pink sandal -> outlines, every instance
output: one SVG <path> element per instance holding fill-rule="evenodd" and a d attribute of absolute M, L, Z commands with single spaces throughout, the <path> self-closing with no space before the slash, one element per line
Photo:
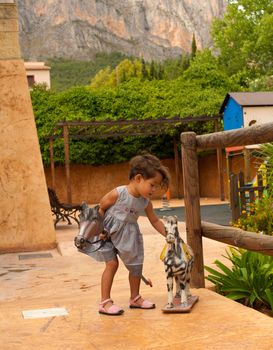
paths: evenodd
<path fill-rule="evenodd" d="M 141 302 L 139 302 L 139 299 L 142 297 L 139 295 L 132 300 L 131 298 L 129 302 L 130 303 L 129 307 L 132 308 L 149 309 L 153 309 L 155 308 L 155 304 L 148 300 L 144 300 Z"/>
<path fill-rule="evenodd" d="M 123 314 L 124 310 L 122 309 L 118 306 L 114 304 L 113 304 L 107 309 L 106 310 L 105 305 L 109 302 L 113 303 L 113 300 L 110 298 L 103 301 L 99 304 L 99 312 L 100 314 L 104 314 L 108 315 L 115 316 Z"/>

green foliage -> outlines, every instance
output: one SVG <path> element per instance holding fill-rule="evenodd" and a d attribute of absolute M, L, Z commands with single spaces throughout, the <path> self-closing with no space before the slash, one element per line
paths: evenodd
<path fill-rule="evenodd" d="M 141 81 L 150 80 L 173 80 L 181 76 L 185 70 L 189 69 L 190 63 L 190 56 L 186 54 L 178 58 L 169 59 L 161 63 L 155 61 L 147 62 L 142 58 L 141 60 L 137 59 L 125 59 L 118 64 L 115 68 L 111 69 L 110 66 L 105 67 L 98 72 L 91 80 L 91 87 L 95 89 L 99 88 L 116 87 L 122 83 L 138 77 Z"/>
<path fill-rule="evenodd" d="M 273 48 L 272 44 L 273 8 L 273 4 L 272 0 L 230 0 L 223 18 L 215 19 L 212 25 L 212 34 L 215 48 L 220 50 L 219 60 L 223 68 L 230 74 L 235 74 L 245 67 L 252 74 L 259 72 L 267 73 L 269 69 L 272 70 L 272 60 Z"/>
<path fill-rule="evenodd" d="M 259 151 L 255 154 L 261 164 L 259 171 L 262 174 L 264 182 L 267 186 L 263 194 L 262 198 L 257 198 L 255 202 L 250 204 L 250 212 L 244 211 L 236 223 L 233 224 L 233 226 L 238 227 L 242 229 L 247 231 L 258 232 L 269 235 L 273 235 L 273 143 L 267 143 L 261 145 Z"/>
<path fill-rule="evenodd" d="M 75 86 L 84 86 L 90 84 L 91 78 L 95 76 L 98 72 L 100 70 L 108 66 L 112 69 L 127 56 L 126 55 L 116 52 L 110 54 L 100 53 L 97 54 L 94 59 L 87 61 L 80 61 L 64 59 L 61 58 L 49 59 L 47 63 L 51 68 L 51 80 L 52 90 L 57 91 L 62 91 Z"/>
<path fill-rule="evenodd" d="M 256 201 L 251 207 L 251 212 L 243 211 L 242 214 L 238 220 L 233 226 L 238 227 L 246 231 L 261 233 L 268 235 L 273 235 L 273 202 L 272 197 L 265 193 L 262 198 L 256 200 Z"/>
<path fill-rule="evenodd" d="M 218 269 L 214 269 L 205 265 L 205 268 L 210 274 L 205 278 L 215 284 L 217 292 L 233 300 L 235 300 L 247 306 L 257 309 L 264 307 L 269 308 L 273 311 L 273 257 L 264 255 L 258 253 L 236 248 L 230 247 L 229 251 L 226 251 L 227 255 L 226 257 L 232 265 L 230 268 L 218 260 L 214 262 Z"/>
<path fill-rule="evenodd" d="M 221 89 L 222 87 L 225 89 L 235 88 L 239 89 L 239 86 L 231 86 L 231 82 L 229 77 L 226 72 L 219 68 L 217 58 L 213 55 L 209 49 L 205 49 L 204 51 L 198 52 L 195 57 L 192 61 L 189 68 L 183 73 L 183 79 L 199 85 L 204 88 L 208 87 Z"/>
<path fill-rule="evenodd" d="M 124 82 L 136 77 L 142 77 L 142 63 L 138 60 L 133 60 L 125 59 L 118 64 L 112 71 L 109 66 L 99 71 L 91 81 L 91 88 L 95 89 L 102 87 L 115 87 L 119 85 Z"/>
<path fill-rule="evenodd" d="M 201 85 L 198 79 L 182 78 L 174 80 L 143 80 L 139 78 L 132 78 L 121 83 L 116 87 L 102 87 L 95 89 L 84 87 L 75 87 L 58 93 L 37 87 L 31 92 L 34 113 L 37 125 L 44 165 L 49 165 L 49 151 L 48 140 L 43 139 L 50 134 L 58 121 L 69 120 L 81 120 L 85 121 L 110 119 L 114 120 L 123 119 L 141 119 L 165 117 L 172 117 L 176 115 L 185 116 L 214 115 L 218 112 L 226 92 L 223 82 L 221 88 L 212 87 L 210 83 L 206 87 L 204 81 Z M 128 160 L 133 153 L 153 149 L 163 157 L 172 156 L 172 133 L 158 137 L 146 138 L 131 138 L 130 142 L 126 140 L 115 141 L 110 139 L 104 140 L 70 141 L 71 163 L 105 164 Z M 188 123 L 177 129 L 177 133 L 188 130 L 193 130 L 199 134 L 213 131 L 213 123 Z M 63 163 L 63 142 L 59 140 L 54 142 L 54 155 L 57 163 Z"/>
<path fill-rule="evenodd" d="M 252 91 L 273 91 L 273 74 L 267 74 L 263 75 L 259 75 L 253 79 L 249 81 L 249 90 Z"/>

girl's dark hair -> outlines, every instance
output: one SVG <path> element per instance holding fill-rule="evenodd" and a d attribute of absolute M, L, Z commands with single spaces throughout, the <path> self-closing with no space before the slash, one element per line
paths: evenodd
<path fill-rule="evenodd" d="M 129 178 L 130 180 L 134 178 L 137 174 L 141 174 L 142 175 L 144 179 L 149 179 L 155 176 L 157 172 L 161 174 L 162 178 L 161 187 L 165 189 L 169 188 L 170 176 L 169 172 L 166 167 L 162 165 L 161 161 L 155 156 L 151 154 L 147 153 L 142 153 L 144 154 L 138 155 L 136 156 L 131 159 L 129 164 L 130 166 Z"/>

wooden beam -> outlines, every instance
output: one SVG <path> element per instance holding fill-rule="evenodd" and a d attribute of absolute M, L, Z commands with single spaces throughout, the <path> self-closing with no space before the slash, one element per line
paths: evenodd
<path fill-rule="evenodd" d="M 187 117 L 175 116 L 171 118 L 146 119 L 141 120 L 139 119 L 119 119 L 114 121 L 112 120 L 107 120 L 95 121 L 97 120 L 89 121 L 61 121 L 56 123 L 56 127 L 63 127 L 64 125 L 73 126 L 96 126 L 100 125 L 105 126 L 114 126 L 139 125 L 162 124 L 173 124 L 175 125 L 179 123 L 185 123 L 203 121 L 210 121 L 218 119 L 222 116 L 218 114 L 217 115 L 211 116 L 204 115 L 192 117 Z"/>
<path fill-rule="evenodd" d="M 55 181 L 55 172 L 54 155 L 54 146 L 53 142 L 54 142 L 52 138 L 49 139 L 50 151 L 50 159 L 51 173 L 52 183 L 52 187 L 55 191 L 56 182 Z"/>
<path fill-rule="evenodd" d="M 202 221 L 201 223 L 202 227 L 202 235 L 205 237 L 234 246 L 245 249 L 261 253 L 267 255 L 273 256 L 273 236 L 265 235 L 241 230 L 234 227 L 224 226 L 219 225 Z"/>
<path fill-rule="evenodd" d="M 196 139 L 197 147 L 201 149 L 214 149 L 219 147 L 224 148 L 234 146 L 240 146 L 271 142 L 273 141 L 273 122 L 257 125 L 255 124 L 252 126 L 239 129 L 203 135 L 199 135 Z"/>
<path fill-rule="evenodd" d="M 182 152 L 183 181 L 186 218 L 186 222 L 187 242 L 191 247 L 195 255 L 195 261 L 193 267 L 191 280 L 191 284 L 193 287 L 200 288 L 205 286 L 204 271 L 202 240 L 201 226 L 200 207 L 199 181 L 198 170 L 198 162 L 196 144 L 196 134 L 193 132 L 186 132 L 181 134 Z"/>
<path fill-rule="evenodd" d="M 249 149 L 245 148 L 244 149 L 243 151 L 244 155 L 244 162 L 245 178 L 245 182 L 247 183 L 251 182 L 251 172 L 250 165 L 251 151 Z"/>
<path fill-rule="evenodd" d="M 218 147 L 217 148 L 217 162 L 218 174 L 219 188 L 220 200 L 223 201 L 225 200 L 224 189 L 224 184 L 223 167 L 223 163 L 222 148 Z M 215 120 L 215 131 L 218 132 L 219 130 L 219 120 Z"/>
<path fill-rule="evenodd" d="M 225 200 L 224 188 L 224 184 L 223 167 L 223 159 L 222 150 L 221 148 L 217 148 L 217 162 L 218 172 L 219 186 L 220 200 L 223 201 Z"/>
<path fill-rule="evenodd" d="M 173 139 L 174 155 L 175 165 L 176 183 L 176 195 L 178 199 L 182 198 L 182 196 L 180 192 L 181 176 L 180 167 L 179 166 L 180 163 L 179 160 L 178 148 L 175 136 Z"/>
<path fill-rule="evenodd" d="M 69 146 L 69 135 L 68 126 L 64 124 L 63 129 L 64 143 L 65 161 L 65 171 L 66 175 L 67 193 L 67 203 L 71 204 L 72 202 L 71 188 L 70 169 L 70 165 Z"/>

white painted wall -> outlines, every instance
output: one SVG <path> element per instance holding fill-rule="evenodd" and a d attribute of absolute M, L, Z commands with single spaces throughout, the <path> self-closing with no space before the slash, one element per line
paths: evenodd
<path fill-rule="evenodd" d="M 247 127 L 252 120 L 256 120 L 256 124 L 261 124 L 271 122 L 273 122 L 273 106 L 258 106 L 254 107 L 243 107 L 244 123 L 244 127 Z"/>

